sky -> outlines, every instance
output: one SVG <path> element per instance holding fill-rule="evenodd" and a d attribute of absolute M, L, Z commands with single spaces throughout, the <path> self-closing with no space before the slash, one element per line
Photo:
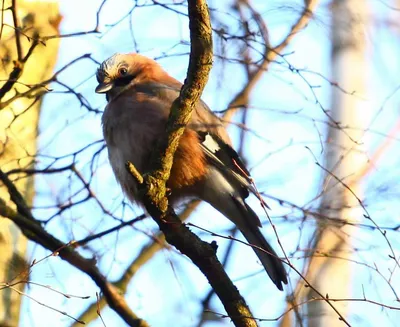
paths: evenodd
<path fill-rule="evenodd" d="M 315 157 L 322 162 L 325 155 L 320 140 L 326 133 L 326 117 L 316 102 L 309 85 L 319 85 L 313 90 L 321 105 L 330 108 L 330 21 L 327 2 L 323 0 L 314 21 L 285 50 L 285 60 L 273 64 L 252 92 L 250 112 L 247 123 L 255 133 L 247 133 L 244 155 L 259 188 L 267 194 L 301 206 L 318 207 L 319 201 L 308 202 L 317 194 L 323 172 L 315 164 Z M 127 0 L 108 0 L 101 13 L 99 29 L 102 33 L 62 39 L 56 70 L 85 53 L 90 53 L 99 63 L 116 52 L 136 51 L 156 59 L 173 76 L 182 81 L 185 77 L 188 62 L 189 38 L 186 17 L 154 6 L 136 8 L 124 19 L 135 3 Z M 209 290 L 206 280 L 188 259 L 171 249 L 162 251 L 145 267 L 138 272 L 128 289 L 127 299 L 133 310 L 153 326 L 164 326 L 173 321 L 175 326 L 196 326 L 201 308 L 198 302 Z M 394 26 L 400 12 L 389 9 L 390 1 L 369 0 L 373 26 L 366 27 L 368 68 L 367 118 L 377 115 L 367 135 L 366 156 L 373 154 L 398 118 L 399 50 L 399 27 Z M 53 85 L 54 91 L 45 98 L 41 116 L 39 142 L 41 158 L 38 165 L 45 167 L 51 160 L 48 156 L 64 156 L 102 139 L 100 115 L 81 107 L 73 95 L 60 93 L 60 85 Z M 267 279 L 252 250 L 239 244 L 234 244 L 234 253 L 227 266 L 228 273 L 247 300 L 256 317 L 271 318 L 279 316 L 284 309 L 285 292 L 278 292 L 273 284 Z M 95 297 L 98 290 L 92 281 L 58 258 L 52 257 L 32 269 L 32 279 L 68 293 L 83 296 L 90 295 L 92 300 L 67 299 L 49 290 L 33 286 L 28 290 L 31 296 L 73 316 L 77 317 Z M 385 154 L 363 182 L 365 204 L 381 226 L 394 226 L 398 217 L 399 142 L 396 138 Z M 148 218 L 139 224 L 93 242 L 86 248 L 80 249 L 80 253 L 89 257 L 95 253 L 101 269 L 110 280 L 118 279 L 123 270 L 149 240 L 148 235 L 158 232 L 155 224 Z M 90 185 L 105 208 L 127 221 L 141 213 L 141 209 L 133 206 L 121 206 L 123 195 L 112 174 L 105 151 L 95 155 L 102 145 L 97 143 L 76 156 L 78 170 L 89 180 L 91 172 L 91 162 L 94 156 L 95 171 Z M 117 225 L 118 221 L 107 216 L 95 201 L 89 201 L 64 212 L 46 226 L 52 234 L 66 242 Z M 236 63 L 224 63 L 215 57 L 214 66 L 202 99 L 215 111 L 223 110 L 245 82 L 245 73 Z M 299 212 L 271 200 L 271 215 L 284 248 L 289 254 L 302 255 L 296 249 L 306 245 L 314 224 L 310 218 L 303 226 Z M 36 180 L 37 194 L 34 213 L 39 217 L 50 217 L 57 211 L 53 208 L 38 209 L 66 201 L 79 187 L 79 182 L 67 173 L 54 176 L 39 176 Z M 302 1 L 253 1 L 267 23 L 272 44 L 276 44 L 284 37 L 299 11 Z M 91 30 L 96 25 L 96 14 L 101 2 L 96 0 L 78 1 L 59 1 L 63 19 L 60 30 L 63 34 Z M 84 95 L 93 108 L 104 110 L 105 98 L 94 93 L 96 63 L 85 60 L 72 66 L 59 76 L 61 80 Z M 393 266 L 388 258 L 388 248 L 379 233 L 360 228 L 355 241 L 357 248 L 356 259 L 380 267 L 386 277 Z M 361 298 L 363 287 L 371 298 L 394 306 L 393 295 L 379 276 L 362 264 L 353 266 L 354 283 L 350 293 L 352 297 Z M 400 315 L 394 310 L 383 310 L 377 305 L 356 302 L 350 304 L 352 314 L 348 318 L 356 326 L 394 326 Z M 71 319 L 30 300 L 24 300 L 21 326 L 72 326 Z M 202 204 L 191 219 L 193 223 L 218 233 L 226 233 L 233 225 L 209 206 Z M 238 31 L 237 24 L 229 13 L 230 1 L 213 1 L 209 4 L 228 30 L 234 33 Z M 275 236 L 256 199 L 251 197 L 248 202 L 259 214 L 264 226 L 263 233 L 278 250 Z M 101 314 L 107 326 L 124 326 L 123 322 L 107 308 Z M 40 259 L 49 253 L 31 243 L 30 258 Z M 224 46 L 229 56 L 238 57 L 236 44 L 227 41 Z M 388 230 L 388 236 L 397 254 L 400 244 L 395 232 Z M 239 145 L 239 129 L 233 125 L 229 129 L 235 146 Z M 229 320 L 209 321 L 205 326 L 230 326 Z M 218 238 L 221 258 L 229 242 Z M 61 166 L 71 163 L 72 157 L 68 155 L 54 165 Z M 224 312 L 215 296 L 212 301 L 213 310 Z M 200 238 L 211 242 L 214 238 L 195 229 Z M 304 69 L 303 78 L 288 67 L 287 63 L 298 69 Z M 400 286 L 398 271 L 392 284 L 398 290 Z M 294 286 L 298 277 L 292 272 L 288 272 Z M 260 326 L 277 326 L 277 322 L 262 322 Z M 303 260 L 294 260 L 296 266 L 302 268 Z M 98 319 L 89 326 L 103 326 Z M 84 198 L 82 194 L 73 199 Z"/>

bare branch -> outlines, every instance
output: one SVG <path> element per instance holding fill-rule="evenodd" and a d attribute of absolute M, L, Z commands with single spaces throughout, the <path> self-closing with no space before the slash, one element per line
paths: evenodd
<path fill-rule="evenodd" d="M 246 303 L 226 273 L 215 255 L 215 250 L 210 244 L 203 242 L 185 226 L 181 222 L 168 203 L 166 195 L 166 183 L 169 177 L 175 151 L 178 145 L 179 140 L 189 120 L 195 104 L 199 99 L 205 85 L 207 81 L 212 62 L 212 31 L 206 2 L 201 0 L 190 0 L 188 4 L 190 33 L 191 37 L 191 50 L 188 74 L 179 97 L 173 103 L 167 125 L 167 137 L 160 143 L 152 154 L 152 165 L 155 169 L 149 174 L 145 174 L 143 184 L 139 185 L 144 191 L 143 201 L 147 210 L 152 216 L 164 233 L 167 241 L 191 259 L 199 268 L 207 278 L 222 302 L 228 314 L 236 326 L 257 326 Z"/>
<path fill-rule="evenodd" d="M 224 121 L 231 121 L 235 111 L 246 103 L 250 93 L 261 77 L 263 73 L 267 70 L 270 63 L 274 61 L 277 57 L 291 41 L 296 34 L 304 28 L 309 22 L 318 3 L 318 0 L 313 0 L 305 1 L 306 5 L 302 13 L 288 34 L 280 44 L 271 49 L 269 43 L 267 28 L 261 16 L 252 7 L 247 0 L 242 0 L 238 2 L 245 4 L 252 12 L 262 32 L 265 44 L 264 57 L 263 61 L 259 66 L 256 71 L 254 71 L 250 80 L 228 105 L 228 109 L 224 116 Z"/>

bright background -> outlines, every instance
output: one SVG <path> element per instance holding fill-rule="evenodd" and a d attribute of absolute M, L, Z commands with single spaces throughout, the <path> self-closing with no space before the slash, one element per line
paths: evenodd
<path fill-rule="evenodd" d="M 280 56 L 253 90 L 247 124 L 252 130 L 246 134 L 246 147 L 243 155 L 260 190 L 269 195 L 308 209 L 318 209 L 319 201 L 315 199 L 323 174 L 314 161 L 323 162 L 325 133 L 327 119 L 320 107 L 330 108 L 330 24 L 329 1 L 322 1 L 314 19 L 285 50 L 284 61 Z M 37 176 L 37 194 L 34 213 L 37 218 L 43 220 L 53 217 L 45 228 L 64 242 L 80 239 L 116 225 L 122 220 L 129 220 L 142 213 L 141 209 L 125 203 L 122 193 L 113 176 L 102 142 L 101 123 L 101 113 L 92 112 L 81 105 L 76 96 L 69 94 L 60 85 L 53 85 L 54 90 L 45 99 L 40 122 L 40 167 L 44 168 L 57 158 L 54 167 L 61 167 L 74 162 L 105 209 L 113 214 L 111 218 L 93 198 L 59 213 L 60 207 L 70 199 L 76 202 L 86 197 L 86 191 L 76 193 L 83 186 L 71 173 Z M 173 76 L 182 81 L 186 76 L 190 44 L 187 17 L 145 1 L 108 0 L 101 12 L 99 29 L 102 33 L 62 39 L 56 71 L 83 54 L 89 53 L 99 62 L 118 52 L 135 51 L 156 59 Z M 164 249 L 137 273 L 130 285 L 127 296 L 128 302 L 134 312 L 154 326 L 196 326 L 202 310 L 201 301 L 210 290 L 207 281 L 192 263 L 173 249 Z M 368 48 L 368 95 L 365 101 L 366 119 L 376 116 L 367 132 L 366 157 L 370 156 L 387 140 L 385 136 L 398 119 L 400 94 L 399 9 L 394 9 L 396 1 L 367 0 L 370 7 L 371 23 L 365 30 Z M 392 229 L 399 223 L 399 140 L 396 134 L 391 145 L 363 182 L 365 190 L 363 200 L 373 218 L 383 227 L 388 227 L 387 236 L 398 255 L 400 246 L 398 231 Z M 31 279 L 73 295 L 90 296 L 90 300 L 70 299 L 40 287 L 30 286 L 29 294 L 37 300 L 76 317 L 95 299 L 98 289 L 90 279 L 55 256 L 33 267 Z M 279 292 L 267 277 L 252 250 L 237 242 L 227 267 L 228 273 L 246 299 L 256 317 L 270 319 L 278 317 L 285 309 L 285 292 Z M 124 269 L 158 230 L 151 218 L 90 243 L 78 251 L 87 257 L 95 256 L 102 271 L 112 281 L 119 278 Z M 270 213 L 286 252 L 293 258 L 292 262 L 301 269 L 303 252 L 314 225 L 312 218 L 303 219 L 302 211 L 270 199 Z M 239 64 L 216 57 L 210 79 L 202 98 L 213 110 L 222 111 L 246 82 L 245 71 Z M 274 46 L 284 37 L 302 9 L 303 1 L 254 1 L 252 1 L 268 25 L 271 42 Z M 361 226 L 355 240 L 355 260 L 376 267 L 388 277 L 393 266 L 387 245 L 379 232 Z M 106 103 L 104 96 L 94 94 L 96 63 L 83 59 L 60 74 L 60 80 L 84 96 L 91 107 L 102 111 Z M 96 23 L 96 14 L 102 1 L 95 0 L 60 0 L 62 19 L 61 34 L 92 30 Z M 362 298 L 364 289 L 368 298 L 390 305 L 396 305 L 394 294 L 378 274 L 364 265 L 354 263 L 351 297 Z M 363 302 L 352 302 L 349 321 L 357 326 L 394 326 L 400 317 L 399 312 Z M 21 326 L 72 326 L 73 320 L 25 298 L 23 305 Z M 218 233 L 227 234 L 233 225 L 208 205 L 202 204 L 191 219 L 193 223 Z M 231 34 L 239 32 L 239 22 L 231 13 L 231 1 L 209 1 L 214 18 L 219 20 Z M 275 249 L 279 250 L 274 234 L 257 200 L 251 197 L 248 201 L 259 214 L 264 224 L 264 233 Z M 240 58 L 239 42 L 227 41 L 223 44 L 226 58 Z M 101 314 L 107 326 L 125 326 L 112 310 L 106 309 Z M 222 257 L 230 241 L 214 238 L 206 233 L 193 229 L 203 240 L 217 240 L 219 247 L 218 254 Z M 30 258 L 40 259 L 50 253 L 31 243 Z M 239 144 L 239 128 L 231 125 L 230 132 L 235 145 Z M 229 319 L 207 322 L 205 326 L 230 325 Z M 215 295 L 212 301 L 212 310 L 225 313 Z M 399 271 L 393 274 L 392 287 L 399 290 Z M 289 293 L 299 277 L 290 271 Z M 215 38 L 215 53 L 222 55 L 220 39 Z M 184 14 L 188 10 L 183 6 L 170 6 Z M 278 322 L 262 322 L 261 326 L 276 326 Z M 89 326 L 103 326 L 99 320 Z M 241 113 L 234 116 L 239 122 Z"/>

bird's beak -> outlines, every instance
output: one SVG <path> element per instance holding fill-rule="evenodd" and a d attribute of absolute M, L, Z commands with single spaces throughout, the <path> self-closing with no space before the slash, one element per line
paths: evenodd
<path fill-rule="evenodd" d="M 109 81 L 110 82 L 103 82 L 98 85 L 95 90 L 96 93 L 105 93 L 111 90 L 114 86 L 113 82 Z"/>

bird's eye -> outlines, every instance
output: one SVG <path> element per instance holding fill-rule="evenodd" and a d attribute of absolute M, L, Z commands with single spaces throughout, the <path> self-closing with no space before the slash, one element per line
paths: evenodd
<path fill-rule="evenodd" d="M 118 70 L 120 76 L 126 76 L 128 72 L 127 68 L 123 67 L 119 68 L 119 72 Z"/>

